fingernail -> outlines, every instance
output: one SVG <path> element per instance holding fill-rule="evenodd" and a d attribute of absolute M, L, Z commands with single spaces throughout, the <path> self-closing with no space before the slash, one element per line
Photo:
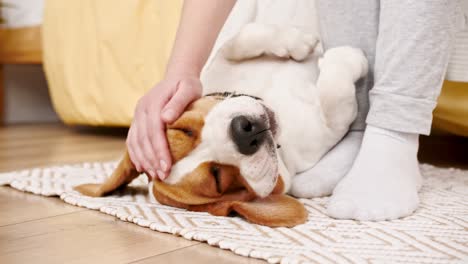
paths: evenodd
<path fill-rule="evenodd" d="M 165 110 L 162 114 L 164 118 L 165 119 L 169 120 L 173 120 L 175 118 L 175 114 L 174 110 L 170 109 L 166 109 L 168 110 Z"/>
<path fill-rule="evenodd" d="M 165 176 L 164 172 L 160 170 L 157 170 L 157 173 L 160 179 L 163 180 L 164 180 Z"/>
<path fill-rule="evenodd" d="M 166 162 L 164 160 L 160 160 L 160 166 L 162 170 L 163 171 L 167 171 L 168 167 Z"/>

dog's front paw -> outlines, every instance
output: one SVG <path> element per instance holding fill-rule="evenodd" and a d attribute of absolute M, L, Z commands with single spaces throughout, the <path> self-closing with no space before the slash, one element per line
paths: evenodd
<path fill-rule="evenodd" d="M 318 37 L 312 34 L 306 33 L 294 27 L 279 27 L 275 25 L 268 25 L 256 23 L 251 23 L 244 26 L 239 33 L 223 45 L 223 52 L 226 59 L 234 61 L 239 61 L 254 58 L 265 54 L 283 58 L 291 58 L 298 61 L 306 59 L 310 53 L 312 53 L 318 42 Z"/>
<path fill-rule="evenodd" d="M 316 35 L 303 32 L 297 28 L 291 27 L 285 28 L 279 28 L 276 38 L 271 40 L 271 49 L 270 51 L 273 55 L 284 58 L 287 57 L 291 58 L 297 61 L 301 61 L 307 58 L 314 50 L 319 41 L 318 37 Z"/>

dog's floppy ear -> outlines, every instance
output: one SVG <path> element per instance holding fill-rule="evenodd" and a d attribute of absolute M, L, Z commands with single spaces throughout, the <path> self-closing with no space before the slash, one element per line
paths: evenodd
<path fill-rule="evenodd" d="M 208 204 L 190 206 L 189 210 L 198 211 L 203 211 L 208 212 L 214 215 L 222 216 L 226 216 L 233 212 L 235 212 L 249 221 L 253 223 L 273 227 L 292 227 L 306 222 L 308 213 L 302 203 L 295 199 L 287 195 L 281 194 L 273 194 L 264 198 L 258 198 L 251 201 L 226 201 Z"/>
<path fill-rule="evenodd" d="M 307 218 L 307 212 L 303 205 L 297 200 L 289 196 L 282 194 L 274 194 L 263 198 L 259 198 L 250 202 L 241 202 L 232 206 L 232 209 L 244 217 L 251 222 L 272 227 L 292 227 L 306 222 Z"/>
<path fill-rule="evenodd" d="M 222 216 L 226 216 L 233 212 L 235 212 L 249 221 L 253 223 L 273 227 L 292 227 L 306 222 L 308 214 L 303 204 L 294 198 L 282 193 L 284 188 L 284 184 L 280 177 L 271 195 L 264 198 L 258 198 L 251 200 L 244 201 L 240 200 L 236 201 L 224 201 L 207 204 L 189 206 L 189 210 L 198 211 L 203 211 L 208 212 L 214 215 Z"/>
<path fill-rule="evenodd" d="M 264 198 L 256 198 L 255 200 L 244 202 L 240 202 L 232 206 L 232 210 L 245 218 L 252 223 L 274 227 L 292 227 L 306 222 L 307 220 L 308 214 L 303 204 L 293 197 L 283 194 L 284 188 L 284 183 L 280 175 L 275 187 L 272 192 L 272 194 Z"/>
<path fill-rule="evenodd" d="M 107 178 L 105 182 L 101 184 L 84 184 L 74 187 L 75 190 L 85 195 L 93 197 L 100 197 L 105 195 L 109 193 L 130 183 L 131 181 L 139 176 L 139 174 L 130 159 L 128 152 L 126 151 L 124 156 L 117 167 L 109 178 Z"/>

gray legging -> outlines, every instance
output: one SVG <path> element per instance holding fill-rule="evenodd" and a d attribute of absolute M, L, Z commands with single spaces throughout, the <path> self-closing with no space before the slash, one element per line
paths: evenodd
<path fill-rule="evenodd" d="M 317 0 L 317 5 L 322 41 L 325 49 L 342 45 L 350 45 L 363 49 L 370 61 L 370 75 L 357 85 L 358 116 L 352 126 L 352 130 L 363 130 L 366 124 L 388 129 L 411 133 L 426 134 L 430 132 L 433 111 L 445 74 L 455 34 L 462 26 L 464 20 L 458 0 L 321 0 Z"/>

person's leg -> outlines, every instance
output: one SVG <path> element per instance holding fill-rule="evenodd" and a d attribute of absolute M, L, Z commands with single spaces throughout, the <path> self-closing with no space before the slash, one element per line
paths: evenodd
<path fill-rule="evenodd" d="M 456 0 L 415 1 L 403 1 L 381 0 L 379 28 L 376 50 L 375 73 L 375 84 L 370 93 L 370 108 L 367 118 L 367 126 L 360 150 L 349 172 L 335 189 L 328 206 L 328 213 L 332 216 L 338 218 L 364 220 L 376 220 L 393 219 L 409 215 L 416 209 L 419 202 L 417 193 L 421 183 L 417 157 L 419 134 L 429 134 L 432 120 L 432 112 L 436 104 L 448 62 L 452 40 L 461 21 L 461 14 Z"/>
<path fill-rule="evenodd" d="M 350 46 L 363 49 L 369 62 L 369 72 L 366 78 L 359 80 L 356 86 L 356 96 L 358 103 L 358 115 L 351 127 L 351 131 L 311 169 L 298 174 L 294 177 L 290 193 L 299 197 L 307 198 L 330 195 L 338 182 L 349 170 L 358 152 L 362 140 L 366 117 L 369 106 L 368 93 L 373 84 L 373 67 L 375 59 L 375 49 L 378 31 L 379 7 L 378 1 L 372 0 L 340 0 L 336 1 L 322 0 L 316 0 L 322 44 L 325 50 L 340 46 Z"/>

